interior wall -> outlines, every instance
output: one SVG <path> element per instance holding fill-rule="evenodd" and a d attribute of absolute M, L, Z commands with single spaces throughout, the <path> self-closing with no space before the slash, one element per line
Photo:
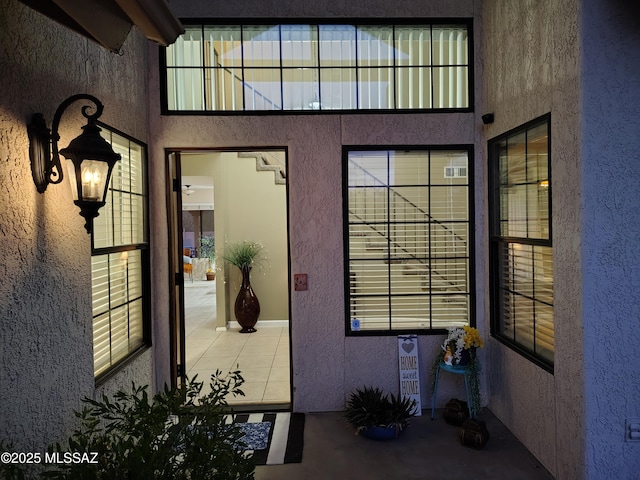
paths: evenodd
<path fill-rule="evenodd" d="M 215 221 L 215 233 L 218 270 L 216 296 L 218 327 L 237 326 L 233 310 L 234 303 L 241 281 L 241 275 L 236 267 L 225 265 L 220 256 L 224 250 L 225 244 L 243 241 L 255 241 L 263 245 L 263 261 L 251 272 L 251 283 L 261 306 L 258 329 L 263 322 L 289 319 L 288 284 L 288 255 L 286 185 L 275 184 L 275 177 L 273 171 L 256 171 L 256 157 L 246 157 L 250 152 L 243 153 L 239 156 L 237 152 L 209 152 L 200 154 L 182 155 L 182 174 L 193 176 L 208 175 L 213 179 L 216 210 Z"/>
<path fill-rule="evenodd" d="M 198 245 L 196 242 L 196 238 L 198 238 L 199 228 L 199 211 L 183 211 L 182 214 L 183 236 L 183 244 L 184 248 L 190 248 L 192 253 Z"/>
<path fill-rule="evenodd" d="M 151 384 L 152 359 L 150 349 L 98 389 L 94 388 L 91 286 L 91 254 L 90 237 L 84 229 L 84 221 L 73 201 L 67 179 L 58 185 L 50 185 L 44 194 L 37 193 L 32 177 L 28 155 L 29 145 L 26 126 L 34 112 L 42 112 L 50 127 L 56 109 L 66 98 L 79 93 L 93 94 L 104 103 L 104 112 L 100 120 L 142 141 L 147 141 L 147 112 L 146 81 L 147 41 L 136 33 L 131 34 L 123 46 L 122 55 L 113 54 L 14 0 L 0 0 L 0 156 L 0 242 L 3 246 L 0 271 L 0 439 L 14 442 L 19 451 L 41 451 L 52 442 L 65 440 L 77 424 L 72 410 L 81 408 L 81 398 L 94 396 L 136 383 Z M 59 145 L 65 147 L 87 122 L 80 114 L 82 102 L 72 104 L 61 119 Z"/>
<path fill-rule="evenodd" d="M 224 238 L 219 247 L 223 253 L 226 245 L 244 241 L 260 243 L 263 248 L 261 256 L 251 274 L 251 285 L 260 302 L 260 315 L 256 328 L 260 328 L 263 322 L 271 320 L 288 320 L 288 250 L 286 185 L 275 184 L 275 176 L 273 171 L 256 171 L 256 157 L 244 157 L 234 152 L 223 152 L 220 159 L 223 164 L 223 177 L 215 180 L 217 184 L 222 184 L 226 187 L 221 191 L 224 198 L 217 203 L 219 212 L 218 221 L 224 223 Z M 223 269 L 228 299 L 227 322 L 237 326 L 233 311 L 233 307 L 242 279 L 239 269 L 227 264 Z"/>

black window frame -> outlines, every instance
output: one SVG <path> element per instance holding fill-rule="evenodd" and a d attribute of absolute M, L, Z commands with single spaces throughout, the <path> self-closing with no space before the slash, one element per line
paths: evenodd
<path fill-rule="evenodd" d="M 411 334 L 424 335 L 441 335 L 447 333 L 447 328 L 423 328 L 372 330 L 364 329 L 355 332 L 351 327 L 351 282 L 349 244 L 349 186 L 348 167 L 349 153 L 355 151 L 388 151 L 423 151 L 427 152 L 465 150 L 467 154 L 467 159 L 468 217 L 467 222 L 468 232 L 468 325 L 476 328 L 476 281 L 475 264 L 476 260 L 475 249 L 475 194 L 474 171 L 474 144 L 449 144 L 445 145 L 343 145 L 342 152 L 343 238 L 344 272 L 345 324 L 345 336 L 350 337 L 385 336 L 394 336 Z M 392 317 L 388 322 L 392 323 Z"/>
<path fill-rule="evenodd" d="M 467 107 L 425 108 L 399 108 L 381 109 L 305 109 L 243 110 L 172 110 L 168 109 L 167 80 L 167 64 L 166 47 L 159 47 L 160 106 L 162 115 L 201 115 L 206 116 L 217 115 L 228 116 L 253 115 L 257 116 L 266 115 L 324 115 L 347 114 L 406 113 L 448 113 L 473 112 L 475 100 L 474 57 L 474 41 L 473 18 L 468 17 L 424 18 L 419 19 L 398 17 L 388 21 L 382 21 L 378 19 L 347 18 L 343 19 L 312 18 L 304 19 L 278 18 L 230 18 L 224 19 L 202 18 L 181 18 L 182 24 L 187 27 L 192 26 L 200 26 L 204 29 L 208 26 L 235 26 L 239 25 L 252 26 L 307 25 L 341 25 L 358 27 L 387 26 L 438 26 L 457 25 L 466 27 L 468 47 L 467 56 L 467 89 L 468 103 Z M 394 78 L 397 78 L 397 70 L 403 67 L 393 64 Z M 396 102 L 397 92 L 394 88 L 393 98 Z M 282 65 L 279 69 L 281 80 L 283 70 Z M 433 100 L 433 91 L 430 96 Z M 435 86 L 431 85 L 432 91 Z M 443 67 L 439 65 L 435 68 Z"/>
<path fill-rule="evenodd" d="M 505 245 L 515 244 L 524 245 L 528 247 L 547 247 L 551 249 L 553 260 L 552 197 L 552 154 L 551 113 L 548 113 L 493 138 L 488 141 L 489 203 L 489 261 L 490 283 L 490 333 L 493 338 L 545 370 L 553 374 L 554 362 L 536 353 L 535 348 L 535 333 L 533 338 L 534 348 L 532 349 L 512 338 L 502 333 L 502 300 L 501 267 L 500 263 L 501 251 Z M 509 138 L 526 133 L 535 128 L 546 124 L 547 129 L 548 209 L 548 239 L 501 235 L 500 214 L 501 205 L 500 196 L 500 157 L 499 144 Z M 535 332 L 536 319 L 534 313 L 533 323 Z M 555 327 L 555 310 L 552 321 Z M 542 302 L 553 308 L 554 304 Z M 513 294 L 522 295 L 514 290 Z M 535 295 L 531 300 L 536 301 Z M 555 352 L 555 341 L 553 350 Z"/>
<path fill-rule="evenodd" d="M 115 134 L 141 147 L 143 152 L 141 160 L 143 171 L 142 175 L 143 187 L 143 205 L 145 222 L 143 234 L 146 242 L 106 247 L 96 247 L 94 243 L 94 232 L 91 233 L 91 255 L 93 256 L 117 253 L 128 253 L 134 251 L 139 251 L 141 256 L 142 291 L 141 295 L 142 305 L 142 329 L 143 339 L 141 345 L 128 352 L 126 356 L 114 362 L 107 368 L 96 376 L 94 373 L 95 386 L 98 387 L 104 384 L 111 378 L 146 351 L 152 347 L 151 320 L 151 247 L 149 212 L 149 190 L 148 145 L 141 141 L 101 121 L 96 121 L 97 125 L 105 132 Z M 110 182 L 109 190 L 111 190 L 111 184 L 112 178 Z M 110 143 L 111 139 L 105 138 Z"/>

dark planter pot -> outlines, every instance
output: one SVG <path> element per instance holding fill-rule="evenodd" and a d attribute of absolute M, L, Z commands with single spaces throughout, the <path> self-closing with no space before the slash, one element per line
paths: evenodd
<path fill-rule="evenodd" d="M 258 299 L 253 290 L 250 283 L 250 267 L 241 268 L 242 276 L 242 284 L 235 302 L 234 311 L 237 320 L 241 327 L 240 333 L 251 333 L 257 331 L 254 327 L 257 322 L 260 312 L 260 305 Z"/>
<path fill-rule="evenodd" d="M 476 353 L 475 351 L 476 349 L 474 346 L 469 349 L 462 349 L 460 359 L 459 361 L 454 358 L 453 362 L 453 366 L 466 367 L 471 361 L 472 357 L 475 357 Z"/>
<path fill-rule="evenodd" d="M 372 427 L 367 427 L 361 431 L 362 435 L 369 439 L 378 440 L 389 440 L 394 439 L 398 437 L 401 431 L 400 429 L 395 427 L 374 426 Z"/>
<path fill-rule="evenodd" d="M 471 360 L 471 355 L 469 350 L 465 349 L 464 348 L 461 352 L 461 357 L 459 362 L 458 363 L 459 366 L 465 366 L 469 364 Z"/>

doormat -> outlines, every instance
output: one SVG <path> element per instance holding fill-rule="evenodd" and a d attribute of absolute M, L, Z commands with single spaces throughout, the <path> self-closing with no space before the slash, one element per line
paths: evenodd
<path fill-rule="evenodd" d="M 262 450 L 268 447 L 269 436 L 271 429 L 271 422 L 259 422 L 255 423 L 243 423 L 239 425 L 240 428 L 245 434 L 238 440 L 245 445 L 247 450 Z"/>
<path fill-rule="evenodd" d="M 255 465 L 273 465 L 289 463 L 299 463 L 302 459 L 305 416 L 301 413 L 280 412 L 276 413 L 236 414 L 233 420 L 246 434 L 240 439 L 248 445 L 247 453 L 251 453 Z"/>

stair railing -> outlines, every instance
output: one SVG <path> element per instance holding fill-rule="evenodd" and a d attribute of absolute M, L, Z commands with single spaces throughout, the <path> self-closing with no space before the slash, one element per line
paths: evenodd
<path fill-rule="evenodd" d="M 454 243 L 453 248 L 457 248 L 456 243 L 461 242 L 464 249 L 467 242 L 449 227 L 433 217 L 412 201 L 382 181 L 373 174 L 352 160 L 349 160 L 350 165 L 354 166 L 365 178 L 371 180 L 373 187 L 383 187 L 391 193 L 395 201 L 389 202 L 389 206 L 393 205 L 393 218 L 398 218 L 400 209 L 404 222 L 387 222 L 395 233 L 394 237 L 398 238 L 398 225 L 409 224 L 408 219 L 413 218 L 413 225 L 417 225 L 417 220 L 419 216 L 428 221 L 424 223 L 424 231 L 420 237 L 424 239 L 421 249 L 417 244 L 418 235 L 417 230 L 414 234 L 414 245 L 412 249 L 408 250 L 408 242 L 409 236 L 405 228 L 403 233 L 404 245 L 397 241 L 392 240 L 391 232 L 382 232 L 359 214 L 349 209 L 349 215 L 355 217 L 374 233 L 385 240 L 387 244 L 389 261 L 392 257 L 392 253 L 400 252 L 426 268 L 430 266 L 416 253 L 430 249 L 429 240 L 430 236 L 428 230 L 430 224 L 438 225 L 443 233 L 449 238 L 453 238 Z M 431 274 L 439 276 L 443 280 L 455 287 L 454 282 L 447 280 L 446 276 L 435 269 L 431 268 Z M 364 211 L 368 213 L 368 196 L 364 195 Z M 377 202 L 375 194 L 373 201 Z"/>
<path fill-rule="evenodd" d="M 463 243 L 463 246 L 466 246 L 466 241 L 461 237 L 451 230 L 451 228 L 440 221 L 434 218 L 427 212 L 392 187 L 390 187 L 384 182 L 378 178 L 373 174 L 352 160 L 349 160 L 350 165 L 355 167 L 365 176 L 369 178 L 374 182 L 374 186 L 384 187 L 386 189 L 390 191 L 394 198 L 399 199 L 403 205 L 406 215 L 406 208 L 411 207 L 415 214 L 420 214 L 430 222 L 436 224 L 441 228 L 450 232 L 453 238 Z M 395 202 L 389 202 L 395 206 L 398 204 Z"/>

